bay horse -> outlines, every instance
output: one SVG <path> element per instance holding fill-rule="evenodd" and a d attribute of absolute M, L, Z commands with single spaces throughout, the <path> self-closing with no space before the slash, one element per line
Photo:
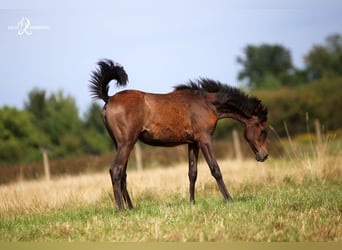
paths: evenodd
<path fill-rule="evenodd" d="M 174 91 L 166 94 L 158 94 L 148 93 L 136 90 L 125 90 L 117 93 L 112 96 L 108 96 L 109 84 L 111 80 L 116 80 L 117 87 L 126 86 L 128 78 L 123 66 L 108 59 L 104 59 L 98 62 L 99 68 L 92 72 L 90 83 L 90 90 L 94 98 L 102 99 L 105 103 L 102 113 L 103 122 L 116 147 L 117 154 L 109 170 L 116 204 L 119 211 L 125 209 L 125 203 L 129 210 L 133 207 L 126 185 L 126 173 L 129 154 L 138 140 L 153 146 L 175 146 L 188 143 L 188 175 L 190 184 L 189 189 L 191 203 L 195 202 L 194 190 L 197 177 L 197 164 L 199 149 L 203 154 L 205 159 L 224 199 L 228 201 L 233 201 L 224 183 L 219 166 L 214 155 L 212 137 L 218 120 L 224 118 L 232 118 L 242 123 L 244 130 L 244 137 L 255 155 L 256 160 L 262 162 L 266 160 L 268 156 L 266 145 L 267 129 L 267 110 L 258 98 L 249 96 L 243 93 L 238 89 L 207 78 L 203 78 L 180 85 L 174 87 Z"/>

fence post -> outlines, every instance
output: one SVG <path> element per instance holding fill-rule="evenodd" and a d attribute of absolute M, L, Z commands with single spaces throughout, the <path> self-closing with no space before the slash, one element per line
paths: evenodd
<path fill-rule="evenodd" d="M 243 160 L 242 159 L 242 156 L 240 140 L 238 134 L 237 130 L 235 129 L 234 128 L 232 132 L 233 142 L 234 150 L 236 159 L 239 161 Z"/>
<path fill-rule="evenodd" d="M 318 119 L 317 118 L 314 122 L 315 129 L 317 141 L 316 149 L 318 157 L 319 156 L 323 156 L 325 152 L 325 147 L 324 149 L 323 143 L 322 132 L 320 123 Z"/>
<path fill-rule="evenodd" d="M 41 151 L 43 156 L 43 161 L 45 177 L 47 181 L 50 181 L 50 167 L 49 163 L 48 156 L 49 149 L 44 147 L 41 147 Z"/>
<path fill-rule="evenodd" d="M 19 166 L 19 172 L 18 181 L 21 182 L 22 182 L 24 178 L 23 175 L 24 177 L 23 172 L 23 167 L 21 163 Z"/>
<path fill-rule="evenodd" d="M 137 142 L 134 147 L 135 159 L 136 159 L 137 169 L 138 171 L 142 171 L 143 169 L 142 154 L 141 149 L 141 145 Z"/>
<path fill-rule="evenodd" d="M 319 151 L 322 147 L 322 136 L 320 123 L 318 119 L 314 120 L 315 131 L 316 131 L 317 144 Z"/>

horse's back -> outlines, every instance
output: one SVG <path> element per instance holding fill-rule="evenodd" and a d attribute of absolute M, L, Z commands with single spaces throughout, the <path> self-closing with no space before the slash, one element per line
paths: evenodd
<path fill-rule="evenodd" d="M 144 99 L 144 92 L 139 91 L 135 90 L 126 90 L 119 92 L 114 95 L 110 97 L 108 102 L 106 105 L 106 109 L 109 110 L 113 110 L 116 112 L 124 112 L 129 113 L 138 111 L 140 110 L 136 110 L 143 105 Z"/>

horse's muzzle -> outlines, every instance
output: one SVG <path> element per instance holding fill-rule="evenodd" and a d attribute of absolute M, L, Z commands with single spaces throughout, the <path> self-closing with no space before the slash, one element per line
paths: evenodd
<path fill-rule="evenodd" d="M 266 161 L 268 157 L 268 153 L 256 153 L 255 159 L 260 162 L 262 162 Z"/>

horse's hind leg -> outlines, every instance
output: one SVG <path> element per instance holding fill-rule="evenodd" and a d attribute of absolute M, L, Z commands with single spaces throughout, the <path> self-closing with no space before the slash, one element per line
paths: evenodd
<path fill-rule="evenodd" d="M 114 198 L 117 205 L 119 211 L 124 209 L 124 202 L 123 197 L 128 203 L 128 199 L 130 201 L 126 187 L 125 182 L 126 181 L 122 179 L 126 176 L 126 165 L 132 146 L 126 145 L 119 145 L 116 157 L 110 169 L 110 174 L 113 188 Z"/>
<path fill-rule="evenodd" d="M 127 176 L 126 171 L 127 167 L 127 163 L 126 161 L 125 167 L 121 181 L 121 189 L 124 201 L 126 202 L 127 206 L 129 209 L 133 209 L 133 207 L 129 194 L 127 190 L 126 181 Z"/>
<path fill-rule="evenodd" d="M 188 173 L 190 185 L 189 184 L 190 201 L 191 203 L 195 203 L 195 194 L 194 196 L 195 190 L 195 184 L 197 177 L 197 165 L 198 155 L 199 149 L 197 144 L 189 144 L 188 147 L 189 167 L 189 171 Z"/>

